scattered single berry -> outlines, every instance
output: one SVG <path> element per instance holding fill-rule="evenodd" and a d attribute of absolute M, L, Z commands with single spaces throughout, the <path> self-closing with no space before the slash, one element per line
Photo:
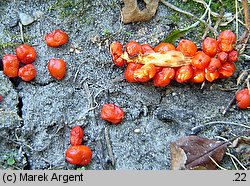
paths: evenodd
<path fill-rule="evenodd" d="M 77 146 L 72 146 L 67 149 L 66 154 L 66 161 L 70 163 L 71 164 L 79 165 L 81 166 L 88 165 L 90 162 L 92 157 L 92 153 L 91 149 L 87 146 L 81 145 L 75 145 Z"/>
<path fill-rule="evenodd" d="M 249 88 L 245 88 L 241 90 L 236 93 L 236 100 L 237 104 L 240 109 L 246 109 L 250 107 L 250 93 L 248 89 Z"/>
<path fill-rule="evenodd" d="M 80 126 L 76 126 L 72 128 L 70 132 L 70 142 L 72 146 L 79 145 L 83 144 L 82 143 L 82 141 L 84 134 L 84 133 L 81 127 Z"/>
<path fill-rule="evenodd" d="M 36 74 L 36 70 L 34 66 L 32 64 L 28 64 L 24 66 L 20 68 L 19 67 L 18 76 L 24 81 L 30 81 L 35 78 Z"/>
<path fill-rule="evenodd" d="M 16 55 L 19 60 L 24 64 L 29 64 L 33 62 L 34 60 L 35 62 L 36 57 L 36 53 L 35 49 L 31 46 L 30 46 L 27 44 L 23 44 L 19 46 L 16 49 Z"/>
<path fill-rule="evenodd" d="M 53 47 L 57 47 L 66 43 L 67 43 L 68 39 L 68 33 L 67 35 L 64 31 L 57 29 L 55 30 L 54 30 L 50 33 L 49 33 L 45 36 L 45 40 L 48 46 Z"/>
<path fill-rule="evenodd" d="M 5 54 L 2 59 L 3 65 L 3 73 L 9 77 L 12 78 L 18 76 L 19 63 L 18 59 L 15 55 L 9 54 Z"/>
<path fill-rule="evenodd" d="M 123 120 L 124 116 L 124 112 L 121 108 L 114 104 L 105 104 L 102 106 L 101 113 L 101 117 L 102 119 L 112 123 L 113 124 L 118 124 Z"/>
<path fill-rule="evenodd" d="M 64 60 L 60 59 L 50 59 L 48 63 L 48 69 L 52 77 L 53 77 L 58 80 L 64 79 L 62 78 L 65 76 L 66 72 L 66 64 Z"/>

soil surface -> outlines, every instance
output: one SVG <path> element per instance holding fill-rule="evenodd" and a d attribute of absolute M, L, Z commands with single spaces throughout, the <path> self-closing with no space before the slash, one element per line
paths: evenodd
<path fill-rule="evenodd" d="M 210 83 L 206 82 L 203 88 L 198 84 L 179 84 L 173 81 L 165 88 L 154 87 L 151 82 L 142 84 L 126 82 L 123 75 L 125 67 L 119 68 L 113 64 L 109 51 L 109 46 L 112 41 L 117 40 L 124 44 L 131 40 L 156 46 L 170 31 L 190 25 L 196 21 L 178 13 L 178 22 L 170 18 L 177 13 L 160 3 L 154 18 L 150 22 L 126 24 L 121 23 L 120 11 L 124 5 L 121 0 L 69 1 L 60 1 L 48 0 L 22 1 L 0 1 L 0 37 L 1 45 L 7 44 L 0 50 L 0 60 L 5 53 L 14 53 L 16 46 L 21 43 L 19 20 L 20 13 L 25 13 L 34 18 L 33 23 L 23 26 L 24 40 L 35 48 L 37 52 L 37 60 L 33 63 L 37 71 L 37 75 L 32 82 L 24 82 L 17 79 L 9 79 L 0 70 L 0 94 L 4 98 L 0 104 L 0 169 L 76 169 L 77 167 L 65 162 L 65 151 L 70 146 L 69 139 L 69 132 L 72 127 L 79 125 L 84 129 L 85 135 L 83 143 L 91 148 L 93 152 L 92 162 L 85 169 L 133 169 L 154 170 L 171 169 L 169 143 L 183 136 L 191 135 L 193 127 L 206 124 L 208 122 L 222 121 L 227 124 L 217 124 L 201 130 L 198 135 L 212 139 L 221 136 L 229 139 L 234 135 L 239 134 L 247 128 L 228 124 L 227 122 L 246 125 L 250 126 L 250 110 L 239 110 L 234 101 L 226 115 L 221 114 L 236 92 L 236 80 L 242 70 L 249 68 L 249 63 L 246 59 L 240 58 L 236 65 L 238 69 L 231 78 Z M 121 124 L 115 126 L 100 119 L 100 112 L 101 106 L 106 103 L 113 103 L 124 109 L 125 117 Z M 50 58 L 63 58 L 67 64 L 67 74 L 63 80 L 57 81 L 50 76 L 47 67 L 47 63 Z M 61 47 L 55 48 L 47 47 L 43 36 L 55 29 L 63 29 L 69 36 L 69 42 Z M 183 37 L 195 41 L 200 48 L 201 39 L 199 30 L 194 30 Z M 7 163 L 7 159 L 15 159 L 15 164 Z M 224 166 L 231 169 L 225 157 Z"/>

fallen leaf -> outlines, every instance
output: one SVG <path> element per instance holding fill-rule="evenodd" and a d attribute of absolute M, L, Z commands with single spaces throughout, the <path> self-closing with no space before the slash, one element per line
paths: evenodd
<path fill-rule="evenodd" d="M 186 169 L 206 169 L 211 170 L 216 169 L 216 165 L 214 164 L 210 158 L 211 156 L 217 163 L 221 162 L 222 159 L 225 153 L 227 147 L 227 143 L 225 142 L 221 142 L 208 139 L 197 136 L 187 136 L 189 137 L 184 137 L 177 140 L 178 141 L 172 142 L 170 145 L 171 159 L 171 169 L 175 170 Z"/>
<path fill-rule="evenodd" d="M 144 0 L 146 7 L 142 10 L 140 10 L 137 4 L 137 0 L 123 0 L 125 5 L 122 9 L 121 16 L 122 14 L 122 22 L 127 23 L 134 22 L 147 21 L 151 19 L 155 14 L 157 9 L 159 0 Z"/>
<path fill-rule="evenodd" d="M 188 27 L 190 28 L 183 29 L 179 29 L 171 31 L 166 37 L 166 38 L 163 39 L 162 42 L 171 43 L 173 44 L 175 41 L 181 37 L 182 37 L 192 28 Z"/>
<path fill-rule="evenodd" d="M 173 170 L 181 170 L 186 169 L 185 166 L 187 159 L 187 157 L 183 149 L 173 144 L 170 144 L 171 158 L 171 165 Z"/>
<path fill-rule="evenodd" d="M 248 136 L 249 137 L 243 136 L 240 137 L 234 140 L 232 144 L 228 147 L 230 148 L 234 148 L 236 152 L 237 152 L 241 162 L 245 165 L 247 166 L 248 165 L 249 167 L 250 163 L 250 137 Z"/>

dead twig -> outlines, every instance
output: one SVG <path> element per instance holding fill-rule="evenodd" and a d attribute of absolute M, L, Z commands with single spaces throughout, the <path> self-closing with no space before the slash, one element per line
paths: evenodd
<path fill-rule="evenodd" d="M 22 43 L 26 43 L 24 41 L 23 29 L 23 26 L 21 22 L 19 22 L 20 34 Z"/>
<path fill-rule="evenodd" d="M 108 151 L 109 157 L 110 157 L 112 166 L 115 166 L 115 160 L 113 152 L 111 142 L 110 144 L 109 132 L 109 128 L 107 127 L 106 126 L 104 131 L 105 137 L 105 139 Z"/>
<path fill-rule="evenodd" d="M 242 0 L 243 9 L 244 13 L 245 29 L 245 31 L 239 40 L 237 44 L 238 48 L 239 54 L 243 53 L 246 47 L 249 37 L 250 30 L 249 19 L 249 15 L 248 4 L 247 0 Z"/>
<path fill-rule="evenodd" d="M 214 36 L 217 36 L 218 34 L 217 30 L 216 30 L 210 25 L 205 21 L 203 20 L 205 17 L 210 8 L 207 6 L 205 6 L 209 8 L 208 10 L 206 7 L 205 13 L 199 18 L 195 15 L 189 12 L 183 10 L 178 7 L 175 6 L 170 3 L 165 1 L 166 0 L 161 0 L 162 3 L 168 7 L 180 13 L 187 15 L 196 19 L 198 19 L 197 23 L 198 21 L 198 23 L 203 22 L 201 23 L 205 24 L 206 27 L 213 32 Z M 205 2 L 197 0 L 196 2 L 204 4 L 205 3 L 207 5 Z"/>
<path fill-rule="evenodd" d="M 250 126 L 242 124 L 234 123 L 235 122 L 220 121 L 212 121 L 214 122 L 209 122 L 204 124 L 204 125 L 197 126 L 192 128 L 191 131 L 192 134 L 196 134 L 201 131 L 205 129 L 206 128 L 210 127 L 214 125 L 222 124 L 227 125 L 232 125 L 240 127 L 244 127 L 245 128 L 250 129 Z M 246 131 L 249 133 L 250 133 L 250 131 Z"/>
<path fill-rule="evenodd" d="M 237 162 L 244 170 L 248 170 L 247 169 L 238 159 L 239 158 L 237 158 L 233 155 L 230 153 L 226 152 L 225 154 L 231 157 L 236 161 L 237 161 Z"/>
<path fill-rule="evenodd" d="M 231 106 L 235 101 L 235 94 L 230 100 L 225 108 L 222 112 L 223 115 L 225 115 L 230 108 Z"/>
<path fill-rule="evenodd" d="M 222 170 L 227 170 L 227 169 L 219 165 L 213 158 L 209 156 L 210 160 L 219 168 Z"/>

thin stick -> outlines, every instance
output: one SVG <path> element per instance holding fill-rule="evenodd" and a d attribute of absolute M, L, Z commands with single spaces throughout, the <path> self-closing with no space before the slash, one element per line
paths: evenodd
<path fill-rule="evenodd" d="M 239 28 L 237 27 L 239 26 L 238 23 L 238 0 L 235 0 L 235 6 L 236 12 L 235 13 L 235 17 L 236 25 L 235 23 L 236 30 L 236 34 L 237 38 L 239 38 L 238 31 Z"/>
<path fill-rule="evenodd" d="M 198 18 L 196 18 L 198 17 L 193 14 L 189 12 L 187 12 L 175 6 L 170 3 L 166 2 L 165 0 L 161 0 L 162 3 L 172 9 L 176 11 L 187 15 L 199 20 L 201 22 L 205 24 L 214 34 L 215 35 L 217 35 L 217 31 L 212 27 L 206 23 L 207 22 L 202 19 Z"/>
<path fill-rule="evenodd" d="M 196 134 L 205 128 L 209 127 L 210 126 L 220 124 L 233 125 L 248 128 L 246 129 L 250 129 L 250 126 L 245 125 L 243 124 L 239 124 L 231 122 L 221 121 L 215 121 L 206 123 L 203 125 L 202 125 L 194 127 L 191 129 L 192 133 L 192 134 Z"/>
<path fill-rule="evenodd" d="M 165 0 L 161 0 L 162 3 L 172 9 L 183 14 L 193 17 L 197 17 L 191 13 L 185 11 L 175 6 L 170 3 L 166 2 Z"/>
<path fill-rule="evenodd" d="M 248 8 L 248 4 L 247 0 L 242 0 L 243 7 L 244 13 L 245 29 L 245 31 L 241 37 L 239 41 L 239 44 L 242 44 L 240 50 L 239 48 L 239 52 L 240 54 L 244 52 L 247 42 L 248 42 L 250 29 L 249 24 L 249 17 Z"/>
<path fill-rule="evenodd" d="M 23 29 L 23 27 L 21 26 L 23 26 L 21 22 L 19 22 L 20 34 L 22 43 L 24 43 Z"/>
<path fill-rule="evenodd" d="M 239 165 L 245 170 L 247 170 L 247 169 L 235 156 L 227 152 L 226 151 L 226 155 L 230 156 L 231 157 L 235 160 L 236 160 Z"/>
<path fill-rule="evenodd" d="M 236 170 L 240 170 L 239 169 L 234 159 L 230 156 L 230 158 Z M 226 150 L 229 152 L 229 149 Z"/>
<path fill-rule="evenodd" d="M 76 80 L 81 68 L 79 67 L 83 67 L 81 66 L 85 63 L 84 62 L 80 64 L 78 68 L 74 77 L 73 82 L 76 83 Z"/>
<path fill-rule="evenodd" d="M 234 94 L 233 98 L 231 98 L 226 107 L 222 112 L 223 115 L 225 115 L 230 108 L 233 103 L 234 103 L 235 99 L 235 95 Z"/>
<path fill-rule="evenodd" d="M 219 165 L 213 158 L 209 156 L 210 160 L 219 168 L 223 170 L 227 170 L 227 169 Z"/>
<path fill-rule="evenodd" d="M 105 136 L 105 140 L 107 145 L 108 151 L 109 156 L 111 160 L 112 166 L 115 166 L 115 160 L 112 148 L 110 141 L 109 134 L 109 128 L 107 127 L 106 126 L 104 132 Z"/>

